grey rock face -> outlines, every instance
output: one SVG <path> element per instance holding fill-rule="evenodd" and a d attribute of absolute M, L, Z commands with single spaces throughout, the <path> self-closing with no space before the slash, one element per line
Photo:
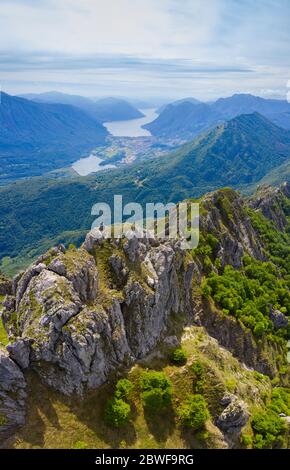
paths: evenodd
<path fill-rule="evenodd" d="M 126 283 L 128 279 L 129 273 L 129 271 L 124 260 L 121 256 L 114 254 L 109 258 L 109 262 L 112 268 L 115 277 L 117 281 L 120 286 L 124 286 Z"/>
<path fill-rule="evenodd" d="M 225 316 L 213 311 L 209 308 L 202 308 L 199 312 L 198 319 L 201 325 L 205 327 L 208 333 L 213 337 L 217 339 L 219 343 L 231 352 L 234 356 L 238 358 L 248 366 L 263 374 L 268 375 L 273 379 L 278 372 L 275 357 L 283 352 L 276 346 L 271 344 L 265 339 L 262 345 L 257 343 L 251 331 L 246 331 L 232 316 Z"/>
<path fill-rule="evenodd" d="M 10 436 L 18 426 L 24 425 L 25 421 L 26 382 L 23 374 L 17 365 L 12 360 L 4 350 L 0 349 L 0 441 Z"/>
<path fill-rule="evenodd" d="M 290 184 L 286 182 L 278 188 L 269 187 L 263 188 L 250 200 L 250 206 L 254 209 L 258 210 L 267 218 L 273 222 L 277 229 L 283 231 L 287 225 L 287 221 L 283 207 L 283 201 L 284 197 L 290 198 Z"/>
<path fill-rule="evenodd" d="M 56 258 L 54 258 L 48 266 L 48 269 L 64 277 L 70 281 L 74 289 L 78 294 L 83 302 L 92 301 L 96 298 L 98 287 L 98 272 L 97 272 L 94 260 L 83 248 L 77 251 L 68 252 L 65 254 L 61 254 Z"/>
<path fill-rule="evenodd" d="M 24 273 L 15 283 L 15 303 L 5 310 L 4 314 L 9 332 L 9 325 L 15 316 L 13 305 L 16 310 L 17 328 L 13 330 L 14 341 L 9 347 L 10 354 L 22 368 L 32 367 L 45 383 L 66 394 L 82 394 L 85 388 L 96 387 L 105 382 L 111 372 L 118 368 L 146 355 L 162 338 L 166 337 L 172 318 L 180 316 L 181 326 L 192 317 L 191 293 L 193 270 L 193 263 L 184 263 L 184 254 L 169 242 L 152 244 L 144 237 L 140 239 L 133 236 L 120 242 L 105 240 L 97 235 L 94 230 L 80 250 L 69 250 L 64 253 L 58 250 L 43 258 Z M 97 263 L 101 263 L 101 280 Z M 102 250 L 106 250 L 106 258 L 104 259 Z M 85 246 L 95 255 L 89 254 Z"/>
<path fill-rule="evenodd" d="M 0 294 L 1 296 L 10 295 L 12 292 L 12 282 L 4 277 L 0 272 Z"/>
<path fill-rule="evenodd" d="M 287 328 L 289 323 L 288 317 L 278 310 L 274 310 L 274 312 L 271 308 L 270 313 L 270 318 L 272 321 L 276 329 Z"/>
<path fill-rule="evenodd" d="M 8 350 L 10 357 L 18 364 L 21 369 L 25 369 L 29 368 L 30 360 L 31 340 L 27 339 L 20 339 L 15 341 L 7 346 L 7 352 Z"/>
<path fill-rule="evenodd" d="M 97 228 L 93 228 L 86 236 L 85 241 L 83 244 L 83 248 L 90 253 L 91 253 L 95 245 L 99 243 L 104 239 L 104 235 L 102 231 Z"/>
<path fill-rule="evenodd" d="M 219 428 L 223 431 L 227 433 L 235 433 L 240 431 L 242 427 L 246 424 L 249 418 L 249 415 L 246 404 L 242 401 L 238 399 L 235 395 L 231 395 L 227 394 L 222 400 L 221 404 L 226 406 L 226 407 L 218 418 L 216 423 Z"/>
<path fill-rule="evenodd" d="M 261 244 L 253 228 L 249 217 L 245 209 L 245 202 L 237 193 L 231 190 L 219 191 L 209 194 L 204 197 L 204 206 L 207 212 L 200 218 L 200 225 L 202 232 L 214 235 L 218 241 L 216 248 L 216 254 L 220 259 L 222 266 L 229 264 L 237 268 L 241 267 L 243 255 L 247 252 L 252 256 L 258 259 L 263 259 L 264 257 Z M 226 225 L 227 230 L 223 229 Z"/>

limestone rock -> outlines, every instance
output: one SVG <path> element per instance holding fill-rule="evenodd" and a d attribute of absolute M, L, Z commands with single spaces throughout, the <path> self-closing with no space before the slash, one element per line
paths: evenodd
<path fill-rule="evenodd" d="M 29 367 L 30 363 L 31 340 L 27 339 L 23 338 L 25 339 L 20 339 L 15 341 L 7 346 L 7 351 L 8 351 L 11 358 L 18 364 L 21 369 L 26 369 Z"/>
<path fill-rule="evenodd" d="M 223 431 L 228 433 L 240 431 L 242 427 L 246 424 L 249 418 L 249 414 L 245 402 L 239 400 L 236 396 L 227 394 L 222 400 L 221 404 L 226 405 L 226 407 L 218 418 L 216 423 L 219 428 Z"/>
<path fill-rule="evenodd" d="M 0 441 L 9 437 L 15 430 L 19 426 L 23 425 L 25 421 L 26 385 L 25 379 L 19 367 L 9 357 L 7 352 L 1 349 L 0 350 Z"/>
<path fill-rule="evenodd" d="M 8 279 L 6 279 L 0 272 L 0 296 L 3 296 L 12 294 L 12 282 Z"/>
<path fill-rule="evenodd" d="M 98 291 L 98 274 L 93 257 L 84 249 L 78 250 L 68 250 L 65 254 L 61 254 L 54 258 L 47 267 L 50 270 L 66 278 L 71 282 L 73 287 L 78 294 L 83 302 L 91 301 L 95 299 Z"/>
<path fill-rule="evenodd" d="M 258 210 L 267 218 L 273 222 L 277 229 L 283 231 L 287 225 L 287 221 L 283 207 L 283 198 L 290 198 L 290 186 L 289 182 L 286 182 L 278 188 L 269 187 L 262 187 L 255 196 L 250 199 L 249 204 L 253 209 Z"/>
<path fill-rule="evenodd" d="M 272 310 L 271 308 L 270 313 L 270 318 L 272 321 L 276 329 L 287 328 L 289 323 L 288 317 L 278 310 Z"/>
<path fill-rule="evenodd" d="M 102 231 L 98 228 L 94 228 L 87 234 L 85 240 L 83 244 L 83 248 L 90 253 L 91 253 L 95 245 L 96 245 L 101 242 L 104 238 L 104 235 Z"/>

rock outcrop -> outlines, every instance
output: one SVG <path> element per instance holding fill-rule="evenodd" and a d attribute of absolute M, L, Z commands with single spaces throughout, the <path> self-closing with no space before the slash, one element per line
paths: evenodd
<path fill-rule="evenodd" d="M 7 279 L 0 273 L 0 296 L 3 296 L 8 295 L 12 293 L 12 282 Z"/>
<path fill-rule="evenodd" d="M 39 259 L 24 273 L 14 281 L 14 296 L 7 297 L 2 316 L 12 343 L 7 347 L 11 357 L 24 369 L 29 367 L 36 371 L 46 383 L 65 394 L 82 394 L 85 388 L 96 387 L 106 381 L 112 371 L 145 356 L 166 333 L 174 316 L 179 317 L 182 325 L 193 316 L 191 289 L 194 262 L 184 263 L 185 253 L 180 250 L 178 242 L 152 243 L 145 237 L 140 239 L 132 233 L 122 240 L 107 240 L 94 230 L 88 234 L 82 249 L 62 250 L 55 249 Z"/>
<path fill-rule="evenodd" d="M 283 231 L 287 225 L 287 221 L 284 208 L 285 201 L 290 198 L 290 184 L 286 182 L 278 188 L 268 187 L 264 187 L 260 188 L 256 195 L 250 199 L 249 204 L 253 209 L 258 210 L 268 219 L 272 221 L 278 230 Z"/>
<path fill-rule="evenodd" d="M 227 393 L 221 400 L 221 405 L 225 407 L 223 411 L 217 419 L 216 422 L 217 427 L 221 429 L 225 433 L 227 440 L 231 443 L 235 442 L 240 433 L 242 429 L 246 424 L 249 418 L 249 414 L 246 403 L 238 398 L 238 397 L 232 394 Z"/>
<path fill-rule="evenodd" d="M 200 222 L 200 229 L 203 234 L 210 234 L 216 237 L 218 242 L 215 248 L 216 255 L 221 260 L 222 266 L 229 264 L 237 268 L 241 266 L 243 255 L 247 253 L 257 259 L 264 259 L 263 246 L 252 225 L 246 210 L 246 205 L 244 199 L 236 192 L 231 189 L 226 189 L 210 193 L 202 199 L 202 206 L 203 210 Z"/>
<path fill-rule="evenodd" d="M 14 432 L 17 427 L 23 425 L 25 421 L 26 383 L 24 376 L 21 370 L 13 361 L 4 350 L 0 348 L 0 441 L 10 436 L 12 432 Z"/>
<path fill-rule="evenodd" d="M 249 367 L 253 368 L 259 372 L 274 378 L 278 371 L 278 366 L 275 358 L 283 352 L 279 346 L 271 343 L 266 340 L 257 342 L 254 337 L 251 331 L 247 329 L 233 317 L 224 315 L 220 312 L 212 307 L 208 302 L 204 302 L 203 307 L 200 311 L 198 317 L 200 324 L 204 326 L 210 335 L 218 340 L 220 344 L 233 353 L 234 356 L 238 358 Z"/>
<path fill-rule="evenodd" d="M 276 309 L 277 310 L 273 310 L 271 307 L 270 312 L 270 319 L 272 320 L 274 327 L 274 328 L 279 329 L 287 328 L 289 324 L 289 321 L 287 316 L 280 311 Z"/>

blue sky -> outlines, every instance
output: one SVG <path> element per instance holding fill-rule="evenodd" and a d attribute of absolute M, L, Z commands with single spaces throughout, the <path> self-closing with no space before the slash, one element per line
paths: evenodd
<path fill-rule="evenodd" d="M 92 96 L 104 96 L 111 95 L 143 98 L 179 98 L 185 96 L 193 96 L 206 101 L 238 92 L 248 92 L 267 97 L 286 97 L 287 82 L 290 78 L 290 0 L 76 0 L 0 0 L 0 82 L 3 89 L 11 93 L 36 92 L 55 90 Z"/>

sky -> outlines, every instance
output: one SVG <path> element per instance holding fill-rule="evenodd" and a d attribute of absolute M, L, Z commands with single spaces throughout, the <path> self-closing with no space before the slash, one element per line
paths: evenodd
<path fill-rule="evenodd" d="M 0 0 L 0 84 L 3 90 L 12 94 L 49 91 L 53 90 L 93 97 L 110 96 L 124 96 L 134 99 L 159 101 L 191 96 L 205 101 L 242 92 L 263 96 L 286 99 L 287 83 L 290 77 L 290 0 L 33 0 Z"/>

